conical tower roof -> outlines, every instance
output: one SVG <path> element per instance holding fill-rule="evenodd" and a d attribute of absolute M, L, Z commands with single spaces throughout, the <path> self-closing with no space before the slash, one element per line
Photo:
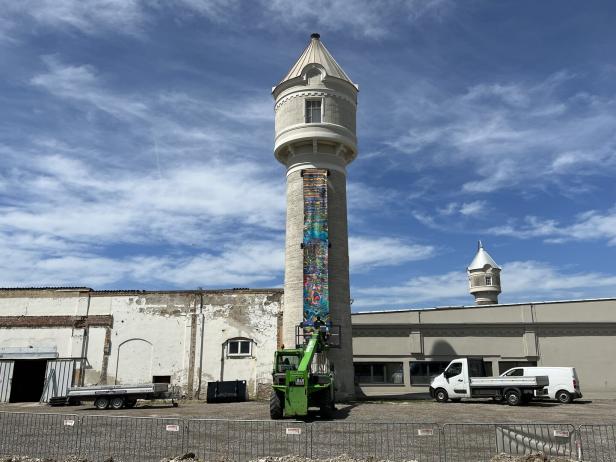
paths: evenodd
<path fill-rule="evenodd" d="M 485 265 L 489 265 L 494 268 L 501 269 L 483 247 L 482 241 L 478 241 L 478 250 L 473 260 L 469 265 L 468 270 L 473 270 L 484 269 Z"/>
<path fill-rule="evenodd" d="M 336 61 L 331 54 L 320 40 L 320 34 L 313 33 L 309 44 L 297 61 L 280 83 L 301 76 L 303 69 L 309 64 L 319 64 L 324 68 L 327 75 L 344 80 L 354 85 L 350 78 Z"/>

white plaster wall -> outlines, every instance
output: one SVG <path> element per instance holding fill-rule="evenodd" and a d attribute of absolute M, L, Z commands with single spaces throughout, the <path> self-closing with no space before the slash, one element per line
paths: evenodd
<path fill-rule="evenodd" d="M 13 295 L 4 296 L 0 296 L 0 314 L 3 316 L 30 316 L 59 315 L 71 316 L 74 315 L 85 315 L 85 310 L 87 306 L 87 293 L 82 293 L 82 297 L 78 292 L 59 292 L 49 291 L 44 294 L 35 296 L 31 296 L 18 292 Z"/>
<path fill-rule="evenodd" d="M 71 357 L 73 352 L 73 338 L 72 340 L 73 329 L 69 328 L 48 328 L 40 329 L 18 328 L 0 329 L 0 347 L 19 347 L 23 348 L 34 347 L 40 348 L 47 347 L 56 347 L 59 357 Z"/>

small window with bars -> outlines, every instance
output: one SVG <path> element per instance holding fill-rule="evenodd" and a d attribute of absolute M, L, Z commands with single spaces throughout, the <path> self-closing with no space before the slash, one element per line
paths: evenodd
<path fill-rule="evenodd" d="M 321 123 L 321 100 L 306 100 L 305 105 L 305 123 Z"/>
<path fill-rule="evenodd" d="M 493 280 L 491 275 L 486 275 L 485 278 L 485 285 L 493 285 Z"/>

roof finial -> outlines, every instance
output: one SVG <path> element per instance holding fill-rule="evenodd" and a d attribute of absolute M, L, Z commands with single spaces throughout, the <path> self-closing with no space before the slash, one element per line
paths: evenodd
<path fill-rule="evenodd" d="M 319 40 L 320 38 L 320 34 L 318 33 L 312 33 L 311 35 L 311 39 L 314 39 Z"/>
<path fill-rule="evenodd" d="M 478 250 L 482 249 L 483 247 L 482 241 L 480 240 L 478 240 Z"/>

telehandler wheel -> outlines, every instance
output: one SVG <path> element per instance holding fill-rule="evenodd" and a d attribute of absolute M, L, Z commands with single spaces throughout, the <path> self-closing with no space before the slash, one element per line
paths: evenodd
<path fill-rule="evenodd" d="M 323 419 L 330 420 L 333 418 L 334 410 L 335 409 L 333 401 L 329 400 L 328 400 L 320 406 L 320 415 Z"/>
<path fill-rule="evenodd" d="M 439 388 L 434 393 L 435 401 L 443 403 L 448 401 L 448 395 L 445 389 Z"/>
<path fill-rule="evenodd" d="M 516 406 L 520 405 L 521 401 L 521 395 L 519 391 L 515 390 L 508 390 L 505 394 L 505 398 L 507 402 L 510 406 Z"/>
<path fill-rule="evenodd" d="M 279 395 L 276 391 L 272 391 L 270 398 L 270 417 L 275 420 L 283 418 L 283 403 Z"/>

